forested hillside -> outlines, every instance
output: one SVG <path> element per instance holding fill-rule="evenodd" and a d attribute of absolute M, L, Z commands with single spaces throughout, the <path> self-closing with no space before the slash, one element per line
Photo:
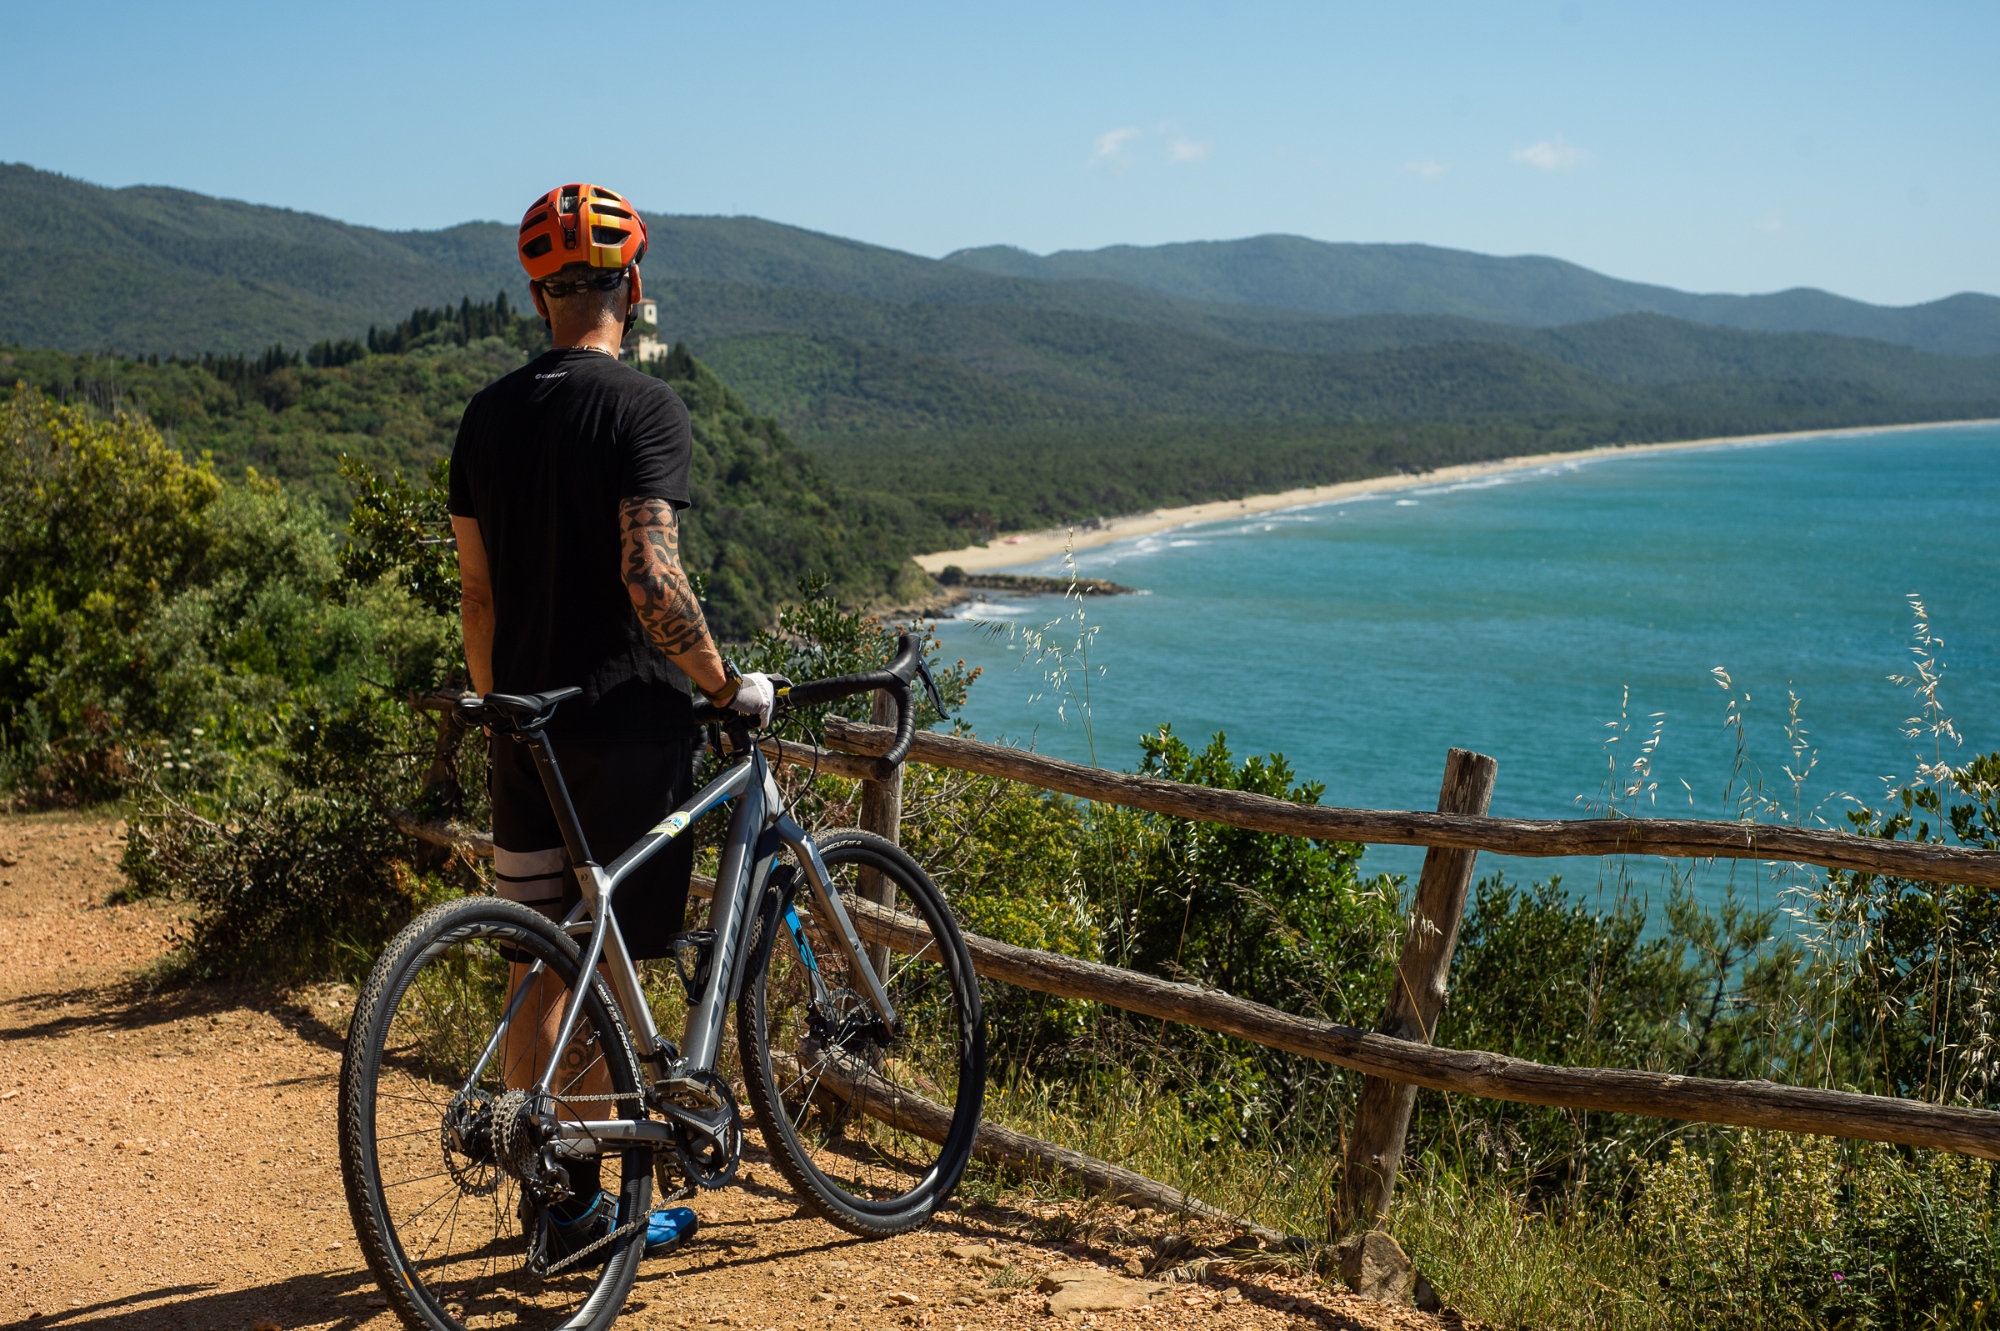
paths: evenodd
<path fill-rule="evenodd" d="M 829 476 L 857 490 L 887 490 L 932 516 L 927 548 L 950 548 L 1010 530 L 1046 527 L 1098 517 L 1510 457 L 1614 445 L 1947 418 L 1956 413 L 1914 417 L 1907 404 L 1852 403 L 1842 408 L 1770 401 L 1754 409 L 1707 407 L 1644 414 L 1405 422 L 1125 422 L 1117 426 L 884 433 L 824 444 L 816 453 Z"/>
<path fill-rule="evenodd" d="M 415 305 L 438 305 L 515 282 L 519 271 L 500 227 L 479 222 L 435 232 L 385 232 L 284 209 L 256 206 L 158 186 L 111 190 L 25 166 L 0 164 L 0 343 L 158 355 L 259 351 L 277 341 L 297 348 L 319 340 L 358 336 L 369 323 L 391 323 Z"/>
<path fill-rule="evenodd" d="M 38 390 L 111 416 L 121 411 L 142 415 L 159 428 L 166 442 L 190 457 L 208 457 L 226 479 L 255 471 L 314 501 L 321 516 L 344 517 L 351 492 L 340 459 L 351 456 L 374 470 L 419 478 L 448 454 L 465 402 L 486 383 L 524 363 L 527 353 L 513 340 L 495 335 L 460 341 L 452 311 L 421 311 L 377 339 L 391 342 L 417 324 L 430 325 L 408 352 L 364 355 L 345 364 L 315 366 L 278 347 L 257 358 L 221 357 L 162 362 L 0 349 L 0 401 Z M 931 586 L 908 557 L 921 535 L 944 539 L 934 523 L 906 500 L 852 492 L 834 481 L 770 419 L 753 415 L 733 392 L 683 349 L 654 367 L 689 403 L 696 446 L 691 482 L 696 504 L 684 521 L 684 555 L 705 586 L 705 602 L 716 631 L 741 640 L 766 624 L 803 577 L 821 577 L 842 600 L 863 605 L 920 595 Z M 532 342 L 541 326 L 517 320 L 510 336 Z"/>
<path fill-rule="evenodd" d="M 1641 314 L 1551 330 L 1512 328 L 1454 319 L 1402 316 L 1333 321 L 1188 318 L 1173 326 L 982 303 L 898 303 L 845 295 L 668 281 L 654 285 L 663 321 L 737 385 L 756 409 L 774 414 L 805 438 L 919 428 L 956 429 L 1105 420 L 1452 419 L 1475 415 L 1634 413 L 1707 404 L 1717 411 L 1907 401 L 1919 419 L 1936 403 L 1975 415 L 2000 398 L 2000 357 L 1949 357 L 1825 334 L 1751 334 Z"/>

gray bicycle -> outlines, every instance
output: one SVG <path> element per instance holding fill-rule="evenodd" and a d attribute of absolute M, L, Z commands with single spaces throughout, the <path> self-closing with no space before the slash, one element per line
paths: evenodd
<path fill-rule="evenodd" d="M 982 1113 L 986 1051 L 979 990 L 959 928 L 929 876 L 893 842 L 854 829 L 813 837 L 795 823 L 745 717 L 698 707 L 700 720 L 729 735 L 731 758 L 715 781 L 605 865 L 583 837 L 545 728 L 559 705 L 580 689 L 533 695 L 489 695 L 460 704 L 469 719 L 530 748 L 566 844 L 583 900 L 562 923 L 498 897 L 465 898 L 430 910 L 404 930 L 379 958 L 357 1004 L 343 1060 L 338 1121 L 345 1193 L 360 1243 L 384 1294 L 412 1328 L 520 1327 L 598 1331 L 615 1319 L 637 1276 L 655 1186 L 725 1187 L 736 1174 L 745 1136 L 736 1085 L 721 1064 L 727 1008 L 735 1003 L 741 1086 L 771 1157 L 813 1210 L 850 1233 L 883 1238 L 922 1226 L 963 1177 Z M 673 961 L 689 1005 L 680 1041 L 662 1035 L 609 905 L 630 873 L 706 814 L 732 802 L 707 927 L 677 936 Z M 899 722 L 889 761 L 901 761 L 915 733 L 914 679 L 944 711 L 916 639 L 906 634 L 887 669 L 794 685 L 778 680 L 780 711 L 882 689 L 896 701 Z M 573 1175 L 594 1159 L 606 1203 L 598 1230 L 563 1248 L 548 1242 L 550 1209 L 574 1200 Z"/>

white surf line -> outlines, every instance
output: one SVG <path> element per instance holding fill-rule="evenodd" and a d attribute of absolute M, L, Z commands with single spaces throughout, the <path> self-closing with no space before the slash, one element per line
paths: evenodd
<path fill-rule="evenodd" d="M 915 556 L 918 565 L 934 575 L 950 565 L 974 573 L 1041 562 L 1061 555 L 1065 548 L 1082 550 L 1183 527 L 1283 509 L 1303 508 L 1384 492 L 1440 486 L 1512 472 L 1612 457 L 1687 450 L 1772 444 L 1811 439 L 1871 436 L 1915 431 L 2000 424 L 2000 417 L 1733 436 L 1645 444 L 1605 445 L 1574 451 L 1537 454 L 1445 467 L 1430 472 L 1392 474 L 1353 481 L 1101 519 L 1095 527 L 1069 526 L 1004 536 L 985 544 Z"/>

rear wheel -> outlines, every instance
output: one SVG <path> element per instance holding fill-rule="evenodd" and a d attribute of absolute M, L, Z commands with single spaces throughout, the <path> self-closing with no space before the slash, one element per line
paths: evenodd
<path fill-rule="evenodd" d="M 549 1204 L 575 1206 L 563 1192 L 587 1185 L 588 1161 L 543 1146 L 534 1131 L 535 1108 L 524 1094 L 541 1072 L 536 1030 L 544 1050 L 553 1044 L 554 1024 L 574 994 L 581 959 L 574 943 L 546 918 L 522 906 L 492 898 L 470 898 L 433 909 L 409 926 L 385 950 L 358 999 L 343 1062 L 339 1111 L 341 1157 L 348 1204 L 364 1254 L 381 1288 L 407 1325 L 439 1331 L 500 1327 L 525 1331 L 602 1331 L 614 1320 L 638 1272 L 651 1196 L 651 1152 L 638 1148 L 600 1159 L 601 1213 L 550 1238 Z M 622 1023 L 600 980 L 585 991 L 581 1023 L 551 1087 L 561 1119 L 640 1116 L 637 1072 Z M 540 961 L 546 976 L 532 983 L 512 1019 L 514 1036 L 494 1041 L 522 965 Z M 607 1233 L 611 1239 L 567 1264 L 564 1257 Z M 578 1099 L 592 1093 L 617 1095 L 616 1102 Z"/>
<path fill-rule="evenodd" d="M 969 1161 L 983 1105 L 986 1038 L 977 983 L 959 930 L 936 887 L 908 855 L 880 836 L 849 830 L 818 843 L 832 883 L 873 955 L 887 957 L 875 965 L 899 1024 L 891 1033 L 808 892 L 785 914 L 769 906 L 738 1015 L 747 1091 L 763 1136 L 780 1169 L 826 1219 L 856 1234 L 877 1238 L 920 1228 L 959 1182 Z"/>

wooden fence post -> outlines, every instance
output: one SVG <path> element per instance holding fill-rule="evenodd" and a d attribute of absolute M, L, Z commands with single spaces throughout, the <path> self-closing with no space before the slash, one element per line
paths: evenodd
<path fill-rule="evenodd" d="M 899 844 L 903 773 L 899 764 L 881 780 L 864 780 L 860 821 L 861 828 Z M 886 907 L 894 907 L 895 887 L 874 870 L 862 868 L 857 886 L 861 895 Z M 879 726 L 894 726 L 896 718 L 894 699 L 885 691 L 877 690 L 873 699 L 872 721 Z M 886 944 L 870 947 L 869 962 L 878 975 L 885 975 L 889 952 Z"/>
<path fill-rule="evenodd" d="M 1449 973 L 1477 851 L 1429 848 L 1422 867 L 1409 929 L 1379 1033 L 1410 1041 L 1429 1044 L 1447 995 Z M 1330 1240 L 1348 1228 L 1376 1228 L 1386 1215 L 1392 1197 L 1417 1087 L 1365 1076 L 1347 1151 L 1339 1199 L 1329 1220 Z M 1497 769 L 1494 758 L 1455 748 L 1449 751 L 1437 811 L 1482 816 L 1488 812 Z"/>

